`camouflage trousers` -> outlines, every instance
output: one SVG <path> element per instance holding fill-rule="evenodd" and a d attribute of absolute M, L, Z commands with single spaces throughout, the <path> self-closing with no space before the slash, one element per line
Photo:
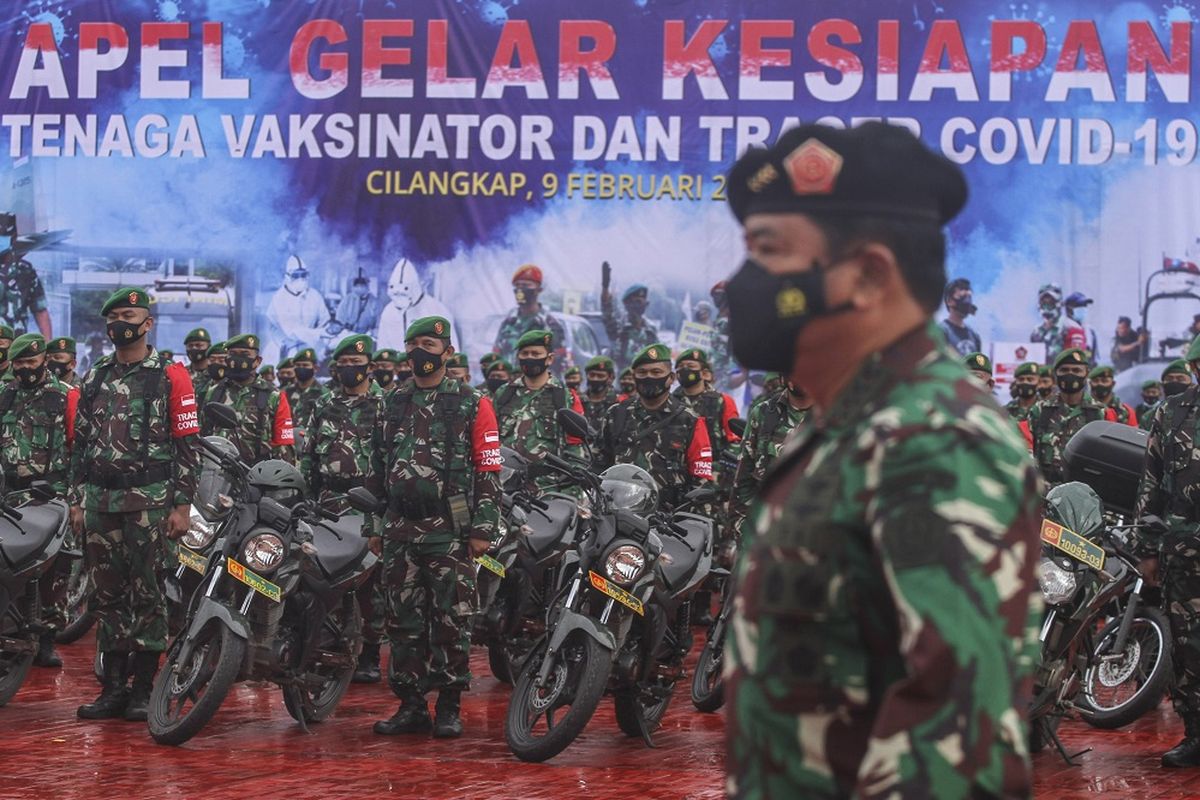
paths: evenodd
<path fill-rule="evenodd" d="M 1164 555 L 1164 567 L 1162 579 L 1163 604 L 1169 620 L 1172 642 L 1172 653 L 1175 676 L 1172 698 L 1174 708 L 1181 718 L 1200 721 L 1200 559 L 1200 547 L 1187 547 L 1188 552 L 1177 552 L 1173 555 Z"/>
<path fill-rule="evenodd" d="M 168 628 L 166 597 L 163 588 L 165 576 L 166 554 L 165 540 L 160 531 L 169 509 L 150 509 L 119 514 L 102 513 L 90 510 L 85 511 L 85 555 L 92 588 L 89 609 L 98 621 L 97 647 L 101 651 L 139 651 L 160 652 L 165 650 Z"/>
<path fill-rule="evenodd" d="M 474 564 L 468 555 L 466 544 L 460 541 L 424 541 L 385 537 L 383 541 L 383 577 L 387 603 L 386 629 L 391 648 L 391 661 L 397 683 L 421 694 L 444 688 L 468 689 L 470 681 L 469 656 L 471 631 L 477 600 Z"/>
<path fill-rule="evenodd" d="M 384 641 L 387 610 L 387 599 L 381 575 L 383 569 L 375 568 L 365 583 L 355 592 L 362 620 L 363 644 L 378 645 Z"/>

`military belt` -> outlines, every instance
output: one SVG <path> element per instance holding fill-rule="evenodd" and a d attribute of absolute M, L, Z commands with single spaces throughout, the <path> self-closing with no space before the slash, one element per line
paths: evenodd
<path fill-rule="evenodd" d="M 159 463 L 133 474 L 127 473 L 95 474 L 90 477 L 88 482 L 102 489 L 111 490 L 118 490 L 138 488 L 171 479 L 173 470 L 171 463 Z"/>
<path fill-rule="evenodd" d="M 65 477 L 65 473 L 60 470 L 50 472 L 40 475 L 32 475 L 20 476 L 13 472 L 6 471 L 4 474 L 6 488 L 10 491 L 15 491 L 28 490 L 34 482 L 42 481 L 52 483 L 61 480 Z"/>

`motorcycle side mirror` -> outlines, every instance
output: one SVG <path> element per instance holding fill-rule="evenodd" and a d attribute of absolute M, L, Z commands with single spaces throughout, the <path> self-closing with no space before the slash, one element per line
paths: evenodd
<path fill-rule="evenodd" d="M 556 414 L 556 419 L 568 435 L 587 441 L 594 439 L 595 435 L 586 417 L 573 410 L 561 407 Z"/>
<path fill-rule="evenodd" d="M 237 415 L 233 408 L 227 404 L 217 403 L 209 403 L 205 405 L 204 412 L 205 416 L 211 419 L 216 427 L 230 429 L 236 428 L 238 421 Z"/>
<path fill-rule="evenodd" d="M 48 482 L 42 481 L 36 481 L 31 484 L 29 492 L 32 499 L 41 502 L 47 502 L 56 498 L 56 494 Z"/>
<path fill-rule="evenodd" d="M 377 514 L 382 512 L 382 503 L 376 498 L 372 492 L 364 487 L 355 487 L 346 494 L 347 501 L 352 508 L 365 514 Z"/>
<path fill-rule="evenodd" d="M 733 418 L 728 421 L 728 425 L 735 435 L 740 438 L 744 436 L 747 425 L 747 421 L 742 418 Z"/>
<path fill-rule="evenodd" d="M 1166 533 L 1168 529 L 1164 521 L 1156 515 L 1145 515 L 1140 521 L 1142 527 L 1153 533 Z"/>

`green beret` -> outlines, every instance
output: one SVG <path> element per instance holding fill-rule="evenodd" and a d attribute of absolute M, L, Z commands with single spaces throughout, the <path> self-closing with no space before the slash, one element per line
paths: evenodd
<path fill-rule="evenodd" d="M 306 361 L 316 363 L 316 357 L 315 350 L 310 347 L 306 347 L 297 352 L 293 357 L 293 362 Z"/>
<path fill-rule="evenodd" d="M 170 361 L 174 359 L 174 354 L 173 350 L 167 349 L 163 349 L 159 351 L 162 358 L 166 360 Z"/>
<path fill-rule="evenodd" d="M 1162 373 L 1162 377 L 1165 381 L 1166 376 L 1170 374 L 1183 374 L 1191 376 L 1187 363 L 1184 359 L 1178 359 L 1169 363 Z"/>
<path fill-rule="evenodd" d="M 469 369 L 469 363 L 467 355 L 464 353 L 455 353 L 446 363 L 446 367 L 461 368 L 465 368 Z"/>
<path fill-rule="evenodd" d="M 499 354 L 493 352 L 489 352 L 479 359 L 479 365 L 484 368 L 485 368 L 493 362 L 500 358 Z"/>
<path fill-rule="evenodd" d="M 344 355 L 364 355 L 370 360 L 374 350 L 374 343 L 371 337 L 364 334 L 358 334 L 343 338 L 334 350 L 332 355 L 334 359 Z"/>
<path fill-rule="evenodd" d="M 193 329 L 186 334 L 184 341 L 185 345 L 195 341 L 211 343 L 211 337 L 208 331 L 204 327 L 199 327 Z"/>
<path fill-rule="evenodd" d="M 988 357 L 980 352 L 973 352 L 964 357 L 963 363 L 969 370 L 985 372 L 990 375 L 994 374 L 992 363 Z"/>
<path fill-rule="evenodd" d="M 11 340 L 15 337 L 15 333 L 12 327 L 6 324 L 0 324 L 0 338 Z"/>
<path fill-rule="evenodd" d="M 1056 358 L 1054 362 L 1054 369 L 1057 370 L 1060 366 L 1067 365 L 1078 365 L 1089 366 L 1089 361 L 1084 351 L 1078 348 L 1070 348 L 1061 352 Z"/>
<path fill-rule="evenodd" d="M 553 337 L 552 333 L 546 330 L 536 329 L 527 332 L 518 339 L 515 350 L 519 350 L 526 347 L 541 346 L 551 349 L 553 342 Z"/>
<path fill-rule="evenodd" d="M 708 357 L 704 350 L 697 348 L 691 348 L 684 351 L 677 356 L 675 363 L 677 368 L 682 361 L 689 360 L 694 360 L 700 362 L 703 367 L 709 367 Z"/>
<path fill-rule="evenodd" d="M 272 365 L 267 364 L 260 369 L 258 375 L 265 376 L 269 374 L 274 374 L 276 368 Z"/>
<path fill-rule="evenodd" d="M 47 349 L 44 337 L 38 333 L 25 333 L 13 341 L 9 348 L 8 359 L 13 360 L 25 357 L 30 357 L 45 354 Z"/>
<path fill-rule="evenodd" d="M 1155 380 L 1145 380 L 1141 386 L 1142 391 L 1153 388 L 1160 388 L 1160 382 Z"/>
<path fill-rule="evenodd" d="M 671 364 L 671 354 L 670 350 L 667 346 L 660 343 L 656 343 L 647 346 L 638 352 L 631 364 L 631 369 L 636 368 L 643 365 L 664 362 Z"/>
<path fill-rule="evenodd" d="M 1036 362 L 1024 362 L 1018 366 L 1014 373 L 1014 377 L 1021 377 L 1027 375 L 1038 375 L 1041 368 Z"/>
<path fill-rule="evenodd" d="M 642 284 L 634 284 L 625 290 L 622 296 L 622 301 L 626 301 L 640 293 L 644 296 L 648 295 L 648 290 L 646 286 Z"/>
<path fill-rule="evenodd" d="M 1044 377 L 1053 377 L 1052 375 L 1051 368 L 1047 365 L 1043 365 L 1038 367 L 1038 374 L 1039 378 Z"/>
<path fill-rule="evenodd" d="M 281 370 L 287 368 L 293 368 L 293 360 L 290 356 L 280 361 L 277 365 L 277 369 Z"/>
<path fill-rule="evenodd" d="M 254 334 L 247 333 L 234 336 L 224 342 L 226 350 L 238 348 L 253 350 L 257 352 L 260 346 L 260 340 L 258 336 Z"/>
<path fill-rule="evenodd" d="M 1197 336 L 1190 345 L 1185 357 L 1188 362 L 1200 360 L 1200 336 Z"/>
<path fill-rule="evenodd" d="M 215 355 L 227 354 L 227 347 L 225 342 L 217 342 L 208 347 L 207 356 L 211 357 Z"/>
<path fill-rule="evenodd" d="M 100 315 L 105 316 L 111 311 L 118 308 L 128 307 L 149 309 L 150 299 L 148 292 L 144 289 L 139 287 L 124 287 L 112 293 L 101 308 Z"/>
<path fill-rule="evenodd" d="M 579 367 L 575 367 L 573 366 L 564 373 L 564 377 L 581 376 L 581 371 Z"/>
<path fill-rule="evenodd" d="M 1094 380 L 1103 377 L 1114 377 L 1114 371 L 1111 366 L 1104 365 L 1095 367 L 1089 374 L 1089 379 Z"/>
<path fill-rule="evenodd" d="M 373 360 L 379 362 L 400 363 L 400 359 L 396 350 L 389 348 L 386 348 L 376 351 L 373 357 Z"/>
<path fill-rule="evenodd" d="M 447 340 L 451 339 L 451 325 L 445 318 L 438 316 L 428 316 L 417 320 L 411 324 L 406 332 L 405 340 L 409 341 L 421 336 L 427 336 Z"/>
<path fill-rule="evenodd" d="M 56 337 L 47 344 L 47 353 L 67 353 L 72 355 L 76 354 L 76 340 L 70 337 Z"/>
<path fill-rule="evenodd" d="M 609 356 L 599 355 L 590 359 L 585 366 L 585 371 L 602 370 L 611 375 L 615 372 L 614 362 Z"/>
<path fill-rule="evenodd" d="M 632 377 L 632 367 L 628 367 L 622 371 L 619 377 L 622 379 L 626 377 Z"/>
<path fill-rule="evenodd" d="M 409 357 L 407 351 L 397 351 L 394 364 L 403 364 L 409 362 Z"/>
<path fill-rule="evenodd" d="M 494 371 L 502 369 L 511 374 L 513 371 L 512 367 L 507 361 L 498 358 L 489 363 L 485 368 L 485 377 Z"/>

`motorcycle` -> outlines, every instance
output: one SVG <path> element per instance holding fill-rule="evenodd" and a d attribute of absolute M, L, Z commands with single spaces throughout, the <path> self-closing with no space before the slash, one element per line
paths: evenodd
<path fill-rule="evenodd" d="M 55 634 L 55 643 L 64 644 L 74 643 L 84 636 L 95 624 L 95 618 L 88 610 L 87 603 L 91 588 L 89 574 L 81 558 L 72 560 L 69 573 L 66 604 L 67 608 L 67 624 Z"/>
<path fill-rule="evenodd" d="M 50 580 L 58 558 L 82 559 L 80 552 L 64 550 L 69 516 L 66 504 L 56 498 L 48 483 L 33 483 L 29 490 L 32 500 L 19 506 L 12 505 L 3 493 L 2 476 L 0 478 L 0 546 L 0 706 L 4 706 L 17 692 L 26 678 L 38 648 L 39 638 L 45 631 L 39 581 Z"/>
<path fill-rule="evenodd" d="M 307 731 L 307 724 L 324 720 L 334 711 L 350 683 L 361 647 L 361 621 L 354 591 L 366 581 L 377 561 L 361 534 L 361 516 L 331 514 L 307 498 L 303 479 L 293 465 L 272 459 L 251 467 L 202 439 L 200 445 L 229 472 L 230 503 L 216 526 L 216 539 L 206 564 L 205 577 L 189 600 L 184 631 L 171 642 L 151 694 L 148 723 L 151 735 L 160 744 L 179 745 L 196 735 L 211 719 L 237 680 L 266 680 L 281 686 L 287 711 Z M 233 427 L 237 415 L 228 405 L 210 404 L 204 410 L 224 427 Z"/>
<path fill-rule="evenodd" d="M 585 728 L 606 691 L 613 695 L 617 722 L 622 732 L 653 745 L 651 734 L 660 724 L 684 671 L 683 660 L 691 646 L 690 597 L 704 584 L 712 569 L 713 521 L 678 509 L 669 515 L 658 512 L 657 486 L 647 472 L 633 465 L 615 465 L 598 477 L 585 468 L 548 454 L 543 461 L 583 489 L 589 512 L 574 548 L 565 555 L 557 591 L 546 614 L 546 631 L 521 669 L 506 713 L 505 736 L 510 750 L 523 761 L 542 762 L 562 752 Z M 558 421 L 569 434 L 588 441 L 592 434 L 583 416 L 566 409 L 558 411 Z M 689 500 L 700 502 L 711 497 L 711 490 L 701 490 Z"/>

